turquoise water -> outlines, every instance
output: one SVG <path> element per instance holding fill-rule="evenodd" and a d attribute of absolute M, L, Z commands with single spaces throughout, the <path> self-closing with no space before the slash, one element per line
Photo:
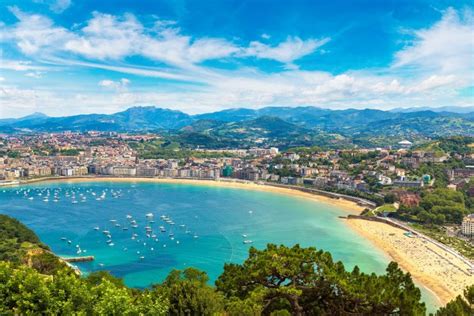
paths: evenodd
<path fill-rule="evenodd" d="M 43 241 L 56 253 L 63 256 L 94 255 L 95 261 L 77 265 L 85 273 L 105 269 L 116 276 L 124 278 L 127 285 L 135 287 L 146 287 L 153 283 L 162 281 L 172 269 L 183 269 L 190 266 L 205 270 L 213 281 L 221 274 L 225 262 L 241 263 L 246 257 L 250 246 L 264 248 L 267 243 L 291 245 L 298 243 L 303 246 L 312 246 L 331 252 L 335 260 L 342 260 L 348 270 L 357 265 L 365 272 L 383 273 L 390 259 L 364 239 L 348 228 L 338 216 L 346 215 L 344 211 L 334 206 L 305 199 L 274 193 L 230 188 L 180 184 L 146 183 L 121 183 L 103 182 L 75 183 L 53 182 L 0 190 L 0 212 L 17 218 L 35 231 Z M 435 298 L 423 289 L 424 298 L 432 308 L 436 304 Z M 162 214 L 166 216 L 173 225 L 161 219 Z M 132 219 L 136 221 L 137 228 L 133 228 Z M 109 231 L 111 236 L 106 236 L 103 230 Z M 147 237 L 146 226 L 151 227 Z M 160 226 L 164 226 L 165 232 L 160 231 Z M 146 217 L 151 212 L 154 218 Z M 244 240 L 253 241 L 246 244 Z"/>

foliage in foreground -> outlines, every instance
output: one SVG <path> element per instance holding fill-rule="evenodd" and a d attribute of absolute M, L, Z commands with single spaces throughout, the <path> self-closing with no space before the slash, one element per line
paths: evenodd
<path fill-rule="evenodd" d="M 389 264 L 384 275 L 361 273 L 357 267 L 351 272 L 346 271 L 342 263 L 333 261 L 331 254 L 314 248 L 288 247 L 269 244 L 265 250 L 250 249 L 248 259 L 242 264 L 226 264 L 223 273 L 216 282 L 216 287 L 210 286 L 207 274 L 193 268 L 172 271 L 163 283 L 154 285 L 149 289 L 139 290 L 126 287 L 121 279 L 116 278 L 105 272 L 97 272 L 81 277 L 50 253 L 45 251 L 33 256 L 21 251 L 15 256 L 7 256 L 4 250 L 18 250 L 14 247 L 0 248 L 0 257 L 7 258 L 0 262 L 0 315 L 54 314 L 77 315 L 296 315 L 425 315 L 425 304 L 420 301 L 421 295 L 408 273 L 403 273 L 394 262 Z M 39 249 L 44 250 L 33 232 L 17 221 L 5 216 L 0 216 L 0 241 L 23 244 L 27 242 Z M 474 286 L 465 291 L 465 298 L 459 297 L 438 311 L 438 315 L 472 315 Z"/>
<path fill-rule="evenodd" d="M 386 270 L 386 274 L 381 276 L 370 274 L 361 273 L 357 267 L 351 272 L 346 271 L 342 263 L 333 261 L 330 253 L 312 248 L 302 248 L 297 245 L 291 248 L 269 244 L 266 250 L 250 249 L 249 257 L 242 265 L 232 264 L 226 264 L 223 273 L 216 282 L 217 289 L 235 302 L 241 301 L 242 307 L 251 302 L 260 307 L 262 314 L 268 314 L 282 310 L 290 312 L 294 315 L 363 314 L 387 314 L 396 313 L 406 315 L 422 315 L 425 311 L 425 304 L 420 302 L 421 295 L 419 290 L 414 284 L 409 274 L 403 273 L 394 262 L 390 263 Z"/>
<path fill-rule="evenodd" d="M 459 296 L 447 304 L 446 306 L 439 309 L 436 314 L 438 316 L 450 316 L 454 315 L 459 316 L 470 316 L 474 315 L 474 285 L 472 285 L 464 290 L 464 297 Z"/>
<path fill-rule="evenodd" d="M 163 283 L 143 291 L 128 288 L 119 280 L 105 273 L 94 273 L 85 278 L 79 277 L 69 270 L 63 269 L 50 276 L 41 274 L 32 268 L 5 262 L 0 262 L 0 314 L 53 313 L 60 310 L 67 313 L 139 315 L 137 314 L 206 315 L 224 314 L 235 315 L 259 315 L 280 314 L 309 315 L 357 313 L 362 314 L 389 314 L 394 313 L 416 315 L 423 315 L 426 307 L 420 300 L 420 291 L 413 283 L 409 274 L 403 273 L 394 262 L 390 264 L 385 275 L 363 274 L 357 268 L 348 273 L 341 262 L 334 262 L 329 253 L 310 248 L 277 246 L 270 244 L 264 251 L 251 248 L 249 257 L 242 265 L 228 264 L 216 283 L 216 288 L 207 285 L 208 278 L 205 273 L 192 268 L 181 271 L 173 271 Z"/>

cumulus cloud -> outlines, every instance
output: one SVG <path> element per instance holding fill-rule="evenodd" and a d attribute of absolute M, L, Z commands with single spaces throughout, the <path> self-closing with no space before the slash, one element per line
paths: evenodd
<path fill-rule="evenodd" d="M 30 73 L 50 71 L 49 67 L 59 66 L 74 69 L 81 67 L 95 68 L 119 74 L 166 79 L 167 85 L 136 91 L 127 78 L 98 81 L 99 91 L 63 92 L 51 85 L 51 91 L 26 89 L 0 84 L 0 98 L 4 104 L 13 104 L 21 109 L 35 111 L 37 103 L 47 108 L 40 111 L 61 115 L 82 112 L 115 112 L 136 104 L 153 104 L 194 113 L 233 107 L 258 107 L 270 105 L 312 105 L 335 108 L 364 107 L 389 108 L 402 106 L 472 105 L 472 98 L 458 95 L 458 90 L 472 84 L 473 53 L 472 30 L 472 17 L 468 11 L 460 12 L 449 9 L 442 16 L 440 20 L 429 27 L 412 31 L 412 42 L 394 55 L 393 65 L 384 69 L 345 72 L 337 75 L 317 70 L 305 71 L 293 66 L 298 60 L 321 49 L 330 38 L 305 39 L 295 36 L 287 37 L 285 41 L 271 44 L 265 39 L 244 44 L 221 38 L 204 37 L 196 38 L 183 34 L 175 21 L 156 20 L 151 27 L 145 26 L 136 16 L 129 14 L 118 16 L 95 12 L 90 20 L 73 29 L 61 28 L 44 16 L 27 14 L 13 7 L 12 11 L 19 20 L 15 25 L 4 27 L 0 34 L 0 40 L 14 42 L 23 54 L 36 61 L 1 61 L 0 68 Z M 286 66 L 279 71 L 268 73 L 253 67 L 238 67 L 227 70 L 203 66 L 203 62 L 209 60 L 237 60 L 238 66 L 246 58 L 271 59 Z M 127 57 L 136 55 L 157 61 L 158 67 L 129 64 Z M 80 105 L 65 109 L 60 106 L 65 102 Z"/>
<path fill-rule="evenodd" d="M 39 53 L 41 49 L 45 52 L 58 49 L 62 47 L 67 39 L 73 37 L 67 29 L 60 27 L 56 27 L 50 19 L 41 15 L 33 14 L 34 15 L 26 14 L 17 7 L 13 6 L 8 8 L 12 12 L 19 21 L 13 28 L 4 28 L 1 32 L 0 39 L 4 40 L 10 40 L 14 41 L 20 50 L 27 55 L 31 55 Z"/>
<path fill-rule="evenodd" d="M 456 11 L 452 8 L 448 8 L 444 13 L 441 19 L 431 27 L 412 31 L 413 39 L 410 44 L 396 54 L 394 67 L 416 67 L 431 70 L 439 71 L 443 73 L 451 73 L 466 70 L 466 68 L 472 71 L 474 67 L 474 37 L 473 33 L 474 27 L 474 20 L 473 13 L 470 9 L 463 12 Z"/>
<path fill-rule="evenodd" d="M 56 53 L 67 52 L 97 60 L 120 60 L 126 57 L 137 55 L 178 67 L 189 67 L 207 60 L 227 58 L 252 57 L 270 59 L 286 64 L 290 64 L 302 57 L 312 53 L 319 47 L 328 42 L 329 38 L 304 40 L 298 37 L 289 37 L 284 41 L 274 46 L 270 46 L 256 41 L 252 42 L 246 47 L 221 38 L 195 38 L 182 34 L 174 22 L 157 20 L 151 28 L 145 26 L 132 14 L 127 13 L 120 16 L 95 12 L 82 28 L 73 31 L 62 27 L 56 26 L 52 20 L 45 16 L 25 13 L 17 7 L 10 7 L 10 11 L 16 16 L 19 22 L 2 32 L 1 39 L 15 42 L 23 53 L 29 55 L 52 55 Z"/>
<path fill-rule="evenodd" d="M 112 89 L 119 91 L 124 91 L 130 83 L 131 82 L 129 79 L 123 78 L 117 81 L 109 80 L 103 80 L 99 81 L 98 85 L 101 87 Z"/>
<path fill-rule="evenodd" d="M 319 40 L 313 39 L 303 40 L 298 37 L 288 37 L 285 41 L 280 43 L 276 46 L 272 46 L 256 41 L 251 42 L 249 47 L 243 52 L 243 56 L 252 56 L 257 58 L 272 59 L 286 64 L 290 64 L 303 57 L 314 52 L 318 48 L 329 42 L 330 38 L 324 38 Z"/>

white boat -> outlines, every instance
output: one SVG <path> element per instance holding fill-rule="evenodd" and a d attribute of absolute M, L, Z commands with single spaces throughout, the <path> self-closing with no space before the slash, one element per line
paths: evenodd
<path fill-rule="evenodd" d="M 94 227 L 94 230 L 98 231 L 100 229 L 99 226 L 95 226 L 97 227 Z"/>
<path fill-rule="evenodd" d="M 250 244 L 254 242 L 251 240 L 244 240 L 243 243 L 246 244 Z"/>
<path fill-rule="evenodd" d="M 110 231 L 106 230 L 104 230 L 103 233 L 107 235 L 111 234 L 110 233 Z"/>

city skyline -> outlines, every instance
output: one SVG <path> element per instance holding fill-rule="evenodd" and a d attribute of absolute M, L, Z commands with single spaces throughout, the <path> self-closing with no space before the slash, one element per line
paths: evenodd
<path fill-rule="evenodd" d="M 2 13 L 0 76 L 0 117 L 20 117 L 37 111 L 53 116 L 87 113 L 114 113 L 136 105 L 154 105 L 194 114 L 238 107 L 259 108 L 266 106 L 314 106 L 333 109 L 362 108 L 390 109 L 412 107 L 473 106 L 474 59 L 472 31 L 474 25 L 473 10 L 467 2 L 448 3 L 444 1 L 428 4 L 424 1 L 371 3 L 358 2 L 325 4 L 302 1 L 290 5 L 263 1 L 249 2 L 145 2 L 138 5 L 128 1 L 121 1 L 115 6 L 105 3 L 95 4 L 91 2 L 35 0 L 31 2 L 5 1 Z"/>

